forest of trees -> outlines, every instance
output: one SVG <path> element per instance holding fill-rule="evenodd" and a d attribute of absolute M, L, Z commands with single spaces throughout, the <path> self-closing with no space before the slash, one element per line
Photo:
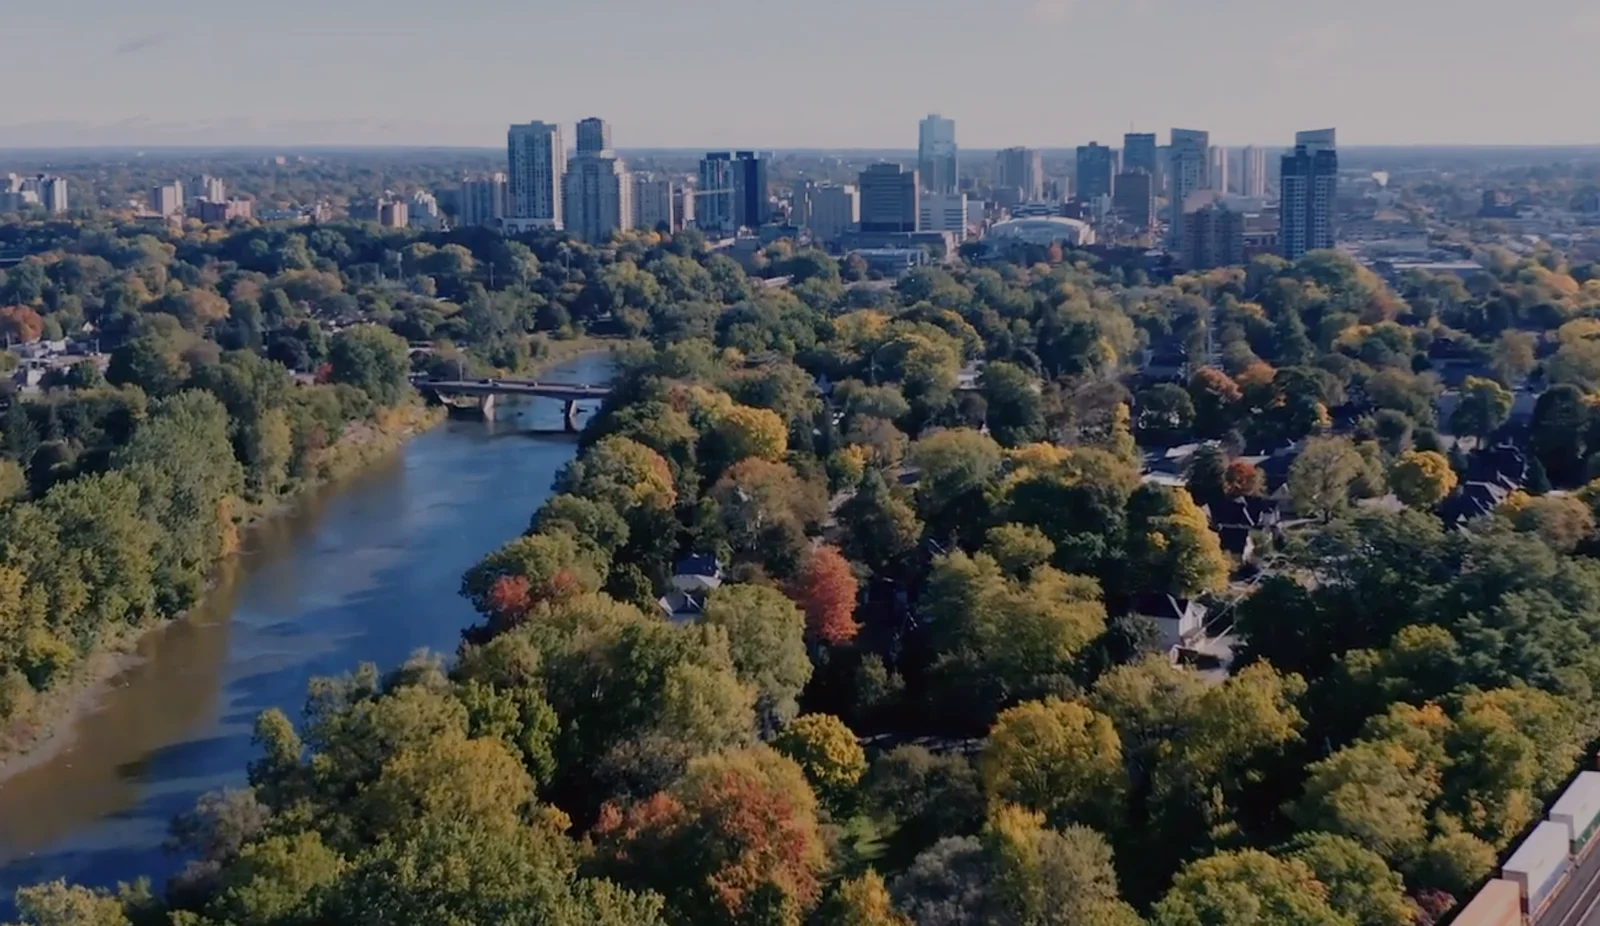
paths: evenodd
<path fill-rule="evenodd" d="M 604 253 L 554 239 L 421 241 L 354 229 L 246 230 L 173 248 L 163 285 L 124 300 L 129 282 L 69 293 L 53 263 L 0 280 L 0 302 L 32 306 L 45 318 L 123 332 L 109 386 L 78 387 L 12 409 L 93 402 L 137 412 L 76 413 L 63 474 L 19 464 L 0 533 L 19 615 L 32 601 L 73 600 L 79 629 L 160 605 L 221 543 L 181 511 L 217 512 L 274 473 L 291 480 L 303 398 L 276 402 L 288 463 L 262 464 L 251 368 L 321 370 L 328 385 L 291 395 L 394 399 L 386 335 L 358 325 L 313 352 L 319 320 L 377 322 L 408 338 L 450 338 L 480 363 L 512 368 L 548 334 L 621 329 L 652 341 L 621 356 L 615 390 L 527 530 L 466 573 L 461 590 L 481 615 L 456 652 L 315 683 L 302 716 L 262 715 L 248 787 L 210 795 L 172 826 L 189 867 L 168 885 L 109 893 L 55 883 L 20 892 L 27 924 L 445 923 L 946 926 L 1401 926 L 1433 923 L 1471 893 L 1579 763 L 1600 728 L 1600 539 L 1596 535 L 1600 368 L 1600 278 L 1551 251 L 1524 260 L 1488 254 L 1480 281 L 1411 277 L 1397 288 L 1333 253 L 1156 281 L 1070 252 L 975 268 L 917 270 L 891 288 L 847 285 L 834 259 L 779 243 L 755 270 L 792 276 L 788 289 L 767 288 L 692 237 L 627 236 Z M 1204 506 L 1269 491 L 1244 449 L 1300 441 L 1280 497 L 1300 518 L 1244 598 Z M 1130 604 L 1146 592 L 1207 601 L 1229 611 L 1240 649 L 1226 678 L 1171 663 Z M 1506 435 L 1527 442 L 1541 476 L 1466 531 L 1446 529 L 1435 510 L 1467 476 L 1470 449 Z M 723 578 L 687 618 L 667 619 L 657 601 L 688 554 L 715 557 Z M 1169 383 L 1136 376 L 1143 347 L 1175 340 L 1202 358 L 1211 326 L 1220 361 Z M 1182 489 L 1143 480 L 1141 452 L 1205 440 Z M 1448 422 L 1435 413 L 1443 342 L 1480 365 Z M 71 597 L 81 556 L 28 558 L 28 552 L 66 539 L 116 594 Z M 1531 374 L 1550 383 L 1524 433 L 1507 429 L 1511 392 Z M 83 234 L 54 246 L 103 261 L 129 239 Z M 123 549 L 141 517 L 164 525 L 149 547 Z M 184 337 L 227 345 L 218 358 L 192 359 Z M 187 459 L 215 478 L 171 483 Z M 95 490 L 95 522 L 74 518 Z"/>

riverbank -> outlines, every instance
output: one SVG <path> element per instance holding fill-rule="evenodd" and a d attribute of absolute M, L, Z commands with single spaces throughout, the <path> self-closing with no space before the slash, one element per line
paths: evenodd
<path fill-rule="evenodd" d="M 363 663 L 392 668 L 420 649 L 446 654 L 456 651 L 462 630 L 482 619 L 459 593 L 461 574 L 527 528 L 528 516 L 549 498 L 553 481 L 577 452 L 577 441 L 548 433 L 562 426 L 561 402 L 508 402 L 497 422 L 451 419 L 416 436 L 391 453 L 242 532 L 243 551 L 216 571 L 216 585 L 188 614 L 139 640 L 133 665 L 119 674 L 46 759 L 0 782 L 0 923 L 17 918 L 5 902 L 18 887 L 64 879 L 77 884 L 110 887 L 139 876 L 164 884 L 186 861 L 161 849 L 171 818 L 189 810 L 205 792 L 244 786 L 247 765 L 260 757 L 250 734 L 260 712 L 274 708 L 299 718 L 311 680 L 347 673 Z M 603 352 L 543 373 L 547 381 L 609 383 L 615 368 Z"/>
<path fill-rule="evenodd" d="M 185 616 L 181 614 L 143 626 L 129 627 L 104 640 L 61 681 L 45 693 L 33 694 L 26 707 L 0 731 L 0 788 L 6 780 L 52 759 L 71 743 L 70 730 L 95 709 L 120 676 L 139 664 L 138 647 L 147 637 Z M 400 449 L 409 439 L 434 427 L 446 419 L 445 409 L 411 401 L 395 407 L 379 409 L 372 421 L 352 423 L 332 446 L 326 448 L 317 460 L 315 476 L 306 480 L 291 494 L 267 504 L 248 506 L 239 511 L 236 526 L 245 528 L 283 513 L 309 494 L 347 478 Z"/>

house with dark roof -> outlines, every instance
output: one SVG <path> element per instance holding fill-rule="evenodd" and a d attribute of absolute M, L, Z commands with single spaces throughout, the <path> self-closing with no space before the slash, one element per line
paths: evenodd
<path fill-rule="evenodd" d="M 673 623 L 687 623 L 697 620 L 704 611 L 706 603 L 706 594 L 673 589 L 659 599 L 657 603 L 665 619 Z"/>
<path fill-rule="evenodd" d="M 675 589 L 686 591 L 709 591 L 721 586 L 723 576 L 720 563 L 714 556 L 699 554 L 691 554 L 682 558 L 675 564 L 672 582 Z"/>
<path fill-rule="evenodd" d="M 691 554 L 679 560 L 675 565 L 672 579 L 673 589 L 659 599 L 657 603 L 667 620 L 677 623 L 682 623 L 696 620 L 704 611 L 707 595 L 722 585 L 723 575 L 720 563 L 713 555 Z"/>
<path fill-rule="evenodd" d="M 1225 527 L 1235 527 L 1251 530 L 1266 530 L 1276 526 L 1282 519 L 1280 505 L 1276 500 L 1262 497 L 1233 497 L 1204 506 L 1211 527 L 1219 532 Z"/>
<path fill-rule="evenodd" d="M 1196 601 L 1180 598 L 1162 592 L 1147 592 L 1136 596 L 1131 604 L 1130 613 L 1153 620 L 1159 629 L 1162 651 L 1173 657 L 1179 647 L 1193 643 L 1204 636 L 1204 620 L 1208 609 Z"/>
<path fill-rule="evenodd" d="M 1498 482 L 1475 481 L 1464 483 L 1438 507 L 1437 513 L 1446 528 L 1465 529 L 1465 524 L 1475 518 L 1491 514 L 1517 488 Z"/>
<path fill-rule="evenodd" d="M 1468 460 L 1467 482 L 1491 482 L 1514 489 L 1526 486 L 1529 476 L 1529 461 L 1526 453 L 1516 445 L 1509 443 L 1500 443 L 1474 452 Z"/>

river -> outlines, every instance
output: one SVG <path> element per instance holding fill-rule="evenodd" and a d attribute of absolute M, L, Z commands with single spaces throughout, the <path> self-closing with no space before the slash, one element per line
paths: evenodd
<path fill-rule="evenodd" d="M 148 876 L 157 890 L 183 863 L 160 849 L 169 820 L 209 789 L 243 785 L 253 720 L 262 710 L 278 706 L 297 720 L 309 679 L 351 671 L 362 661 L 393 668 L 419 647 L 452 653 L 461 630 L 476 618 L 457 591 L 462 573 L 485 554 L 524 530 L 559 470 L 576 452 L 574 438 L 541 432 L 561 429 L 561 403 L 534 399 L 529 404 L 501 404 L 495 424 L 453 420 L 412 440 L 397 454 L 246 532 L 241 555 L 221 571 L 215 588 L 192 614 L 142 639 L 139 662 L 112 681 L 100 706 L 77 723 L 68 745 L 45 761 L 0 782 L 0 923 L 9 918 L 15 887 L 57 878 L 100 887 Z M 595 354 L 552 369 L 545 379 L 597 384 L 609 378 L 610 360 Z"/>

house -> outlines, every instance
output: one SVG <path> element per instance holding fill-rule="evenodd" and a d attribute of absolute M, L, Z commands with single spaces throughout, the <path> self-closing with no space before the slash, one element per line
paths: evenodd
<path fill-rule="evenodd" d="M 1468 461 L 1467 482 L 1486 482 L 1498 484 L 1513 490 L 1525 486 L 1529 477 L 1529 462 L 1526 453 L 1514 444 L 1501 443 L 1473 452 Z"/>
<path fill-rule="evenodd" d="M 691 554 L 681 559 L 675 564 L 672 584 L 676 590 L 688 592 L 706 592 L 720 587 L 723 577 L 719 561 L 713 556 L 700 554 Z"/>
<path fill-rule="evenodd" d="M 1274 499 L 1259 497 L 1234 497 L 1204 506 L 1211 527 L 1220 533 L 1223 528 L 1235 527 L 1251 530 L 1266 530 L 1276 526 L 1282 519 L 1279 503 Z"/>
<path fill-rule="evenodd" d="M 704 610 L 708 593 L 720 587 L 723 577 L 720 564 L 714 556 L 693 554 L 679 560 L 675 567 L 672 579 L 673 589 L 659 599 L 657 603 L 667 620 L 676 623 L 683 623 L 696 620 Z"/>
<path fill-rule="evenodd" d="M 1206 607 L 1194 600 L 1178 598 L 1166 593 L 1148 592 L 1136 596 L 1130 609 L 1132 614 L 1153 620 L 1159 629 L 1162 650 L 1170 655 L 1175 653 L 1178 648 L 1196 641 L 1204 636 L 1204 619 L 1207 613 Z"/>
<path fill-rule="evenodd" d="M 657 603 L 665 618 L 671 623 L 687 623 L 698 619 L 704 610 L 707 596 L 703 593 L 686 592 L 675 588 L 659 599 Z"/>
<path fill-rule="evenodd" d="M 1454 528 L 1463 529 L 1466 522 L 1478 517 L 1490 514 L 1516 489 L 1499 482 L 1474 481 L 1464 483 L 1439 506 L 1437 513 L 1447 529 Z"/>
<path fill-rule="evenodd" d="M 1179 475 L 1185 474 L 1202 445 L 1198 443 L 1189 443 L 1172 447 L 1148 451 L 1143 454 L 1143 464 L 1146 472 Z"/>

